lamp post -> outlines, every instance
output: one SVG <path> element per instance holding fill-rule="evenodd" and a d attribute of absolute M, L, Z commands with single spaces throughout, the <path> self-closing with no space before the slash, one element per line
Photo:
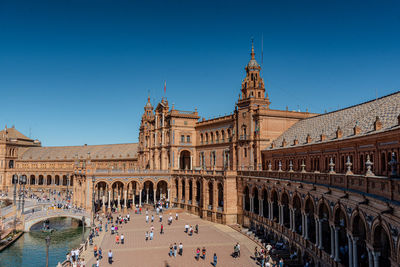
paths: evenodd
<path fill-rule="evenodd" d="M 48 260 L 49 256 L 48 251 L 49 253 L 50 239 L 50 235 L 47 235 L 45 239 L 46 243 L 46 267 L 50 266 L 49 265 Z"/>
<path fill-rule="evenodd" d="M 69 190 L 68 192 L 69 180 L 69 174 L 66 175 L 66 179 L 67 185 L 66 183 L 67 188 L 66 193 L 66 199 L 68 202 Z"/>
<path fill-rule="evenodd" d="M 19 182 L 22 187 L 22 200 L 21 215 L 23 215 L 24 211 L 24 200 L 25 190 L 25 186 L 27 182 L 27 176 L 25 175 L 21 175 L 20 178 Z"/>
<path fill-rule="evenodd" d="M 84 238 L 85 226 L 85 216 L 82 216 L 82 242 L 84 242 Z"/>
<path fill-rule="evenodd" d="M 12 177 L 12 184 L 14 185 L 13 200 L 13 204 L 16 205 L 16 189 L 18 181 L 18 175 L 14 174 Z M 16 218 L 17 214 L 16 213 L 18 212 L 15 212 L 13 225 L 14 230 L 13 230 L 15 234 L 16 230 Z"/>

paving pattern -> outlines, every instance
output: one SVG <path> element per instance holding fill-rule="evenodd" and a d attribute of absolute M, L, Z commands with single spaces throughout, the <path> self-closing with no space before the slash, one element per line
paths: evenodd
<path fill-rule="evenodd" d="M 191 214 L 181 213 L 178 221 L 174 220 L 171 226 L 168 226 L 166 220 L 170 213 L 164 213 L 163 223 L 164 225 L 164 234 L 160 234 L 160 224 L 157 219 L 153 224 L 145 222 L 145 215 L 136 215 L 131 213 L 131 221 L 124 225 L 119 229 L 119 233 L 125 235 L 125 245 L 115 243 L 115 236 L 107 232 L 102 239 L 100 247 L 102 248 L 104 257 L 100 262 L 100 266 L 109 266 L 107 258 L 107 253 L 110 248 L 113 251 L 114 261 L 111 266 L 152 267 L 162 267 L 211 266 L 212 256 L 217 252 L 218 262 L 217 266 L 233 266 L 258 266 L 250 257 L 255 248 L 256 244 L 247 237 L 227 226 L 213 223 L 203 220 Z M 169 245 L 176 242 L 178 246 L 181 241 L 183 245 L 183 256 L 169 257 Z M 190 236 L 184 232 L 184 225 L 187 223 L 191 225 L 199 224 L 199 234 L 194 234 Z M 198 246 L 201 250 L 204 245 L 207 251 L 205 260 L 201 259 L 197 261 L 195 258 L 195 251 Z M 230 256 L 233 251 L 233 247 L 238 241 L 241 246 L 241 258 L 233 258 Z M 151 225 L 155 226 L 154 240 L 145 241 L 145 232 L 150 230 Z M 88 262 L 87 266 L 91 266 L 95 261 L 93 257 Z M 90 247 L 89 253 L 93 251 L 93 247 Z"/>

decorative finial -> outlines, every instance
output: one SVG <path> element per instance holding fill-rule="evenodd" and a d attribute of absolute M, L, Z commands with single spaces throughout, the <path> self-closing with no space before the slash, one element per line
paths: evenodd
<path fill-rule="evenodd" d="M 251 55 L 251 59 L 255 59 L 254 46 L 254 39 L 252 36 L 251 40 L 252 42 Z"/>

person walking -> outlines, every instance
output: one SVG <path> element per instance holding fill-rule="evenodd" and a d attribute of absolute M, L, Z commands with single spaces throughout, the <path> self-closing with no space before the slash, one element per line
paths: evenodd
<path fill-rule="evenodd" d="M 179 255 L 182 256 L 183 256 L 183 245 L 181 242 L 179 245 Z"/>
<path fill-rule="evenodd" d="M 154 240 L 153 239 L 154 234 L 152 230 L 150 233 L 150 240 Z"/>
<path fill-rule="evenodd" d="M 240 245 L 238 242 L 236 246 L 237 246 L 237 254 L 240 259 Z"/>
<path fill-rule="evenodd" d="M 214 253 L 213 260 L 213 266 L 216 267 L 217 265 L 217 257 L 216 253 Z"/>
<path fill-rule="evenodd" d="M 172 244 L 170 244 L 169 251 L 169 256 L 171 257 L 173 253 L 173 248 Z"/>
<path fill-rule="evenodd" d="M 146 219 L 146 223 L 150 222 L 149 221 L 149 216 L 147 214 L 145 218 Z"/>
<path fill-rule="evenodd" d="M 148 241 L 149 236 L 148 231 L 146 231 L 145 236 L 145 241 Z"/>
<path fill-rule="evenodd" d="M 113 260 L 113 254 L 111 250 L 111 248 L 108 253 L 108 260 L 109 264 L 112 264 Z"/>
<path fill-rule="evenodd" d="M 186 222 L 185 227 L 185 233 L 188 233 L 189 227 L 189 226 Z"/>
<path fill-rule="evenodd" d="M 174 257 L 176 257 L 177 253 L 177 246 L 175 242 L 173 247 L 174 251 Z"/>
<path fill-rule="evenodd" d="M 161 234 L 165 233 L 163 232 L 164 228 L 163 229 L 163 224 L 161 224 L 161 229 L 160 234 Z"/>
<path fill-rule="evenodd" d="M 200 250 L 199 246 L 196 250 L 196 259 L 198 262 L 200 255 Z"/>
<path fill-rule="evenodd" d="M 116 245 L 117 244 L 119 244 L 119 240 L 120 238 L 118 234 L 117 234 L 115 238 Z"/>
<path fill-rule="evenodd" d="M 155 222 L 154 221 L 154 215 L 152 213 L 151 218 L 151 223 Z"/>
<path fill-rule="evenodd" d="M 121 244 L 124 244 L 124 235 L 122 233 L 120 238 L 121 240 Z"/>
<path fill-rule="evenodd" d="M 103 259 L 102 255 L 102 251 L 101 246 L 98 251 L 98 257 L 101 261 L 102 257 Z"/>
<path fill-rule="evenodd" d="M 162 220 L 163 217 L 161 213 L 159 216 L 159 221 L 161 224 Z"/>
<path fill-rule="evenodd" d="M 205 260 L 206 254 L 206 249 L 203 245 L 202 252 L 202 259 Z"/>
<path fill-rule="evenodd" d="M 178 213 L 176 213 L 175 218 L 177 221 L 178 219 Z"/>
<path fill-rule="evenodd" d="M 198 234 L 199 233 L 198 224 L 196 224 L 195 227 L 195 233 Z"/>

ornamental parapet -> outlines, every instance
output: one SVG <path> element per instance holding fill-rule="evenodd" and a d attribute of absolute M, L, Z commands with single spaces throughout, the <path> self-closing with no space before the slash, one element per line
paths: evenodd
<path fill-rule="evenodd" d="M 400 179 L 377 176 L 356 175 L 356 174 L 349 175 L 341 174 L 336 174 L 308 172 L 298 172 L 276 171 L 238 171 L 238 176 L 261 179 L 260 178 L 272 179 L 296 182 L 308 183 L 317 185 L 321 185 L 339 188 L 379 196 L 394 201 L 400 201 Z"/>

